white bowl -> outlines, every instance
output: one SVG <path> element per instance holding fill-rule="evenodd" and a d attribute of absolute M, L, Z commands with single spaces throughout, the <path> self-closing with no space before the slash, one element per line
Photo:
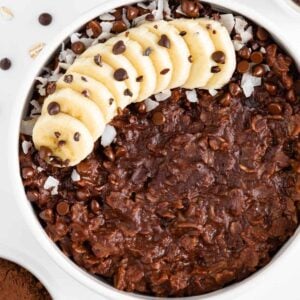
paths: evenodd
<path fill-rule="evenodd" d="M 66 271 L 75 279 L 105 298 L 106 299 L 124 300 L 145 299 L 154 299 L 150 297 L 127 293 L 118 290 L 87 273 L 65 256 L 46 234 L 39 222 L 32 207 L 25 194 L 19 170 L 19 158 L 18 154 L 19 140 L 19 123 L 22 118 L 24 108 L 31 93 L 34 79 L 40 72 L 42 68 L 49 60 L 56 50 L 64 40 L 90 20 L 114 8 L 140 1 L 116 0 L 110 0 L 93 9 L 70 25 L 56 37 L 50 45 L 46 47 L 37 59 L 31 71 L 25 79 L 17 101 L 20 105 L 16 106 L 12 115 L 10 125 L 9 158 L 11 167 L 9 171 L 15 197 L 27 223 L 33 234 L 38 240 L 45 250 L 62 269 Z M 220 300 L 233 299 L 250 289 L 255 287 L 256 283 L 263 278 L 276 271 L 276 267 L 283 256 L 289 256 L 289 253 L 300 246 L 299 228 L 294 236 L 290 239 L 268 265 L 248 278 L 239 283 L 233 284 L 228 287 L 206 295 L 178 299 L 216 299 Z M 221 0 L 210 0 L 209 2 L 236 12 L 251 19 L 256 23 L 266 28 L 281 45 L 283 45 L 288 52 L 295 60 L 298 66 L 300 66 L 300 60 L 296 43 L 292 43 L 282 28 L 278 26 L 264 15 L 256 12 L 249 4 L 234 0 L 228 0 L 225 2 Z"/>

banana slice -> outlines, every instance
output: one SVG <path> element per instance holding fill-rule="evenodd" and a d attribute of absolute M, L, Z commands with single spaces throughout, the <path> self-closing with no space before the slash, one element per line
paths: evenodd
<path fill-rule="evenodd" d="M 222 51 L 225 56 L 225 63 L 221 64 L 213 63 L 219 67 L 221 71 L 214 74 L 212 78 L 209 81 L 206 86 L 207 90 L 211 88 L 216 89 L 222 88 L 223 86 L 229 82 L 235 70 L 236 66 L 236 58 L 234 46 L 231 39 L 227 29 L 218 22 L 213 20 L 199 19 L 198 23 L 209 32 L 211 40 L 212 40 L 215 46 L 216 51 Z"/>
<path fill-rule="evenodd" d="M 140 83 L 140 91 L 138 96 L 137 101 L 142 101 L 154 94 L 156 86 L 156 72 L 153 64 L 151 60 L 148 56 L 143 55 L 143 49 L 140 44 L 123 36 L 119 36 L 109 39 L 105 44 L 98 44 L 91 47 L 85 51 L 82 55 L 82 57 L 93 57 L 99 53 L 102 49 L 108 45 L 112 47 L 118 42 L 123 41 L 126 50 L 121 54 L 127 58 L 137 71 L 138 75 L 137 79 Z"/>
<path fill-rule="evenodd" d="M 155 34 L 161 39 L 163 35 L 167 37 L 169 41 L 170 46 L 168 49 L 169 54 L 171 58 L 173 66 L 173 71 L 172 80 L 169 88 L 175 88 L 181 86 L 185 84 L 189 77 L 192 65 L 190 59 L 190 52 L 184 39 L 180 36 L 180 32 L 176 28 L 165 21 L 157 21 L 143 24 L 142 27 L 146 27 L 150 31 Z"/>
<path fill-rule="evenodd" d="M 128 90 L 127 86 L 124 80 L 123 81 L 119 81 L 114 78 L 114 74 L 116 70 L 106 63 L 101 61 L 101 67 L 95 63 L 95 58 L 85 58 L 83 57 L 76 60 L 73 65 L 70 65 L 69 72 L 76 72 L 83 75 L 91 77 L 97 81 L 101 82 L 102 84 L 106 86 L 113 95 L 117 105 L 117 107 L 124 108 L 131 103 L 132 97 L 126 94 L 127 89 Z"/>
<path fill-rule="evenodd" d="M 104 119 L 108 124 L 116 114 L 117 108 L 116 102 L 112 94 L 105 85 L 88 76 L 84 76 L 74 72 L 69 72 L 65 75 L 71 75 L 73 79 L 69 84 L 64 80 L 64 76 L 59 79 L 57 83 L 57 89 L 70 88 L 77 92 L 82 94 L 86 97 L 95 102 L 95 104 L 99 107 L 103 114 Z"/>
<path fill-rule="evenodd" d="M 38 150 L 43 146 L 48 148 L 52 151 L 52 155 L 59 158 L 63 162 L 68 161 L 68 166 L 74 166 L 84 159 L 92 152 L 94 144 L 93 139 L 87 128 L 78 120 L 64 113 L 59 113 L 59 114 L 51 116 L 47 114 L 41 116 L 36 123 L 33 130 L 33 142 Z"/>
<path fill-rule="evenodd" d="M 56 111 L 55 113 L 60 112 L 67 114 L 82 122 L 87 128 L 90 132 L 95 142 L 102 134 L 104 130 L 105 126 L 105 122 L 102 113 L 96 104 L 92 101 L 82 95 L 71 89 L 62 89 L 47 97 L 43 105 L 42 114 L 52 114 L 53 106 Z M 59 104 L 58 110 L 56 104 Z"/>
<path fill-rule="evenodd" d="M 143 27 L 137 27 L 131 29 L 125 33 L 121 34 L 126 36 L 130 39 L 137 42 L 142 46 L 144 55 L 149 55 L 150 59 L 151 59 L 156 70 L 156 77 L 157 79 L 155 93 L 158 93 L 164 90 L 169 88 L 171 83 L 173 71 L 173 67 L 171 59 L 167 48 L 160 46 L 158 43 L 160 39 L 158 36 L 150 32 L 147 28 Z"/>
<path fill-rule="evenodd" d="M 189 48 L 191 55 L 192 65 L 190 75 L 187 81 L 182 87 L 189 89 L 198 88 L 204 88 L 212 76 L 211 69 L 213 65 L 213 61 L 211 57 L 215 51 L 215 47 L 212 41 L 208 32 L 200 25 L 196 21 L 188 19 L 177 19 L 170 22 L 170 24 L 176 27 L 180 31 L 180 35 L 182 36 Z"/>

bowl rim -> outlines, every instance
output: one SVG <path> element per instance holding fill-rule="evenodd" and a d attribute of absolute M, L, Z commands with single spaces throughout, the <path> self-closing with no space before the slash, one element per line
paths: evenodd
<path fill-rule="evenodd" d="M 80 283 L 108 299 L 120 299 L 121 296 L 123 300 L 145 299 L 153 299 L 154 297 L 135 294 L 120 291 L 89 274 L 78 266 L 66 256 L 47 235 L 37 218 L 29 201 L 27 200 L 19 170 L 19 145 L 20 123 L 22 119 L 24 107 L 28 101 L 35 78 L 63 41 L 87 22 L 115 8 L 134 3 L 143 2 L 142 0 L 107 0 L 87 12 L 73 22 L 57 35 L 40 54 L 27 74 L 17 97 L 19 105 L 15 105 L 12 110 L 9 125 L 8 156 L 10 167 L 9 176 L 13 189 L 13 194 L 30 230 L 35 238 L 43 248 L 61 269 L 65 271 Z M 268 265 L 242 281 L 208 294 L 174 299 L 187 299 L 191 300 L 202 299 L 218 299 L 222 296 L 231 299 L 236 296 L 240 295 L 249 289 L 255 287 L 255 283 L 267 274 L 273 271 L 274 267 L 282 259 L 283 253 L 285 257 L 295 248 L 300 246 L 300 238 L 297 238 L 300 228 L 298 228 L 296 232 L 283 246 L 277 254 Z M 300 65 L 300 57 L 297 58 L 297 49 L 296 45 L 291 44 L 287 37 L 282 33 L 278 25 L 256 11 L 249 5 L 238 2 L 234 0 L 227 0 L 225 3 L 220 0 L 206 0 L 206 2 L 216 5 L 245 16 L 256 23 L 266 28 L 279 43 L 285 46 L 286 50 L 294 59 L 299 67 Z M 167 298 L 155 298 L 156 299 L 169 299 Z"/>

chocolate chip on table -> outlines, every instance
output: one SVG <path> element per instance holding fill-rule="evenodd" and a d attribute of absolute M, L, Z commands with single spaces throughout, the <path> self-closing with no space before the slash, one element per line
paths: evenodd
<path fill-rule="evenodd" d="M 235 97 L 241 94 L 242 90 L 240 86 L 236 83 L 233 82 L 229 84 L 229 91 L 232 96 Z"/>
<path fill-rule="evenodd" d="M 247 73 L 249 71 L 250 67 L 250 65 L 248 61 L 244 60 L 243 60 L 239 62 L 237 66 L 237 68 L 238 72 L 244 74 L 242 73 Z"/>
<path fill-rule="evenodd" d="M 171 47 L 171 43 L 167 35 L 163 34 L 158 42 L 158 46 L 159 45 L 161 46 L 169 49 Z"/>
<path fill-rule="evenodd" d="M 51 24 L 52 22 L 52 15 L 48 13 L 44 13 L 40 14 L 40 15 L 38 19 L 40 24 L 44 26 L 47 26 Z"/>
<path fill-rule="evenodd" d="M 225 63 L 225 55 L 223 51 L 217 51 L 212 54 L 212 58 L 216 63 L 223 64 Z"/>
<path fill-rule="evenodd" d="M 160 73 L 161 75 L 165 75 L 171 70 L 169 68 L 167 68 L 163 69 Z"/>
<path fill-rule="evenodd" d="M 123 32 L 127 30 L 128 29 L 127 26 L 123 20 L 118 20 L 113 23 L 113 26 L 111 30 L 113 34 L 114 32 L 115 34 Z"/>
<path fill-rule="evenodd" d="M 79 140 L 80 142 L 80 133 L 78 132 L 76 132 L 73 137 L 74 141 L 78 142 Z"/>
<path fill-rule="evenodd" d="M 4 70 L 5 71 L 9 69 L 10 69 L 11 65 L 11 60 L 8 58 L 4 58 L 0 60 L 0 69 Z"/>
<path fill-rule="evenodd" d="M 256 64 L 260 64 L 262 63 L 264 59 L 263 55 L 260 51 L 256 51 L 252 53 L 250 57 L 252 62 Z"/>
<path fill-rule="evenodd" d="M 139 14 L 139 10 L 138 8 L 133 6 L 129 6 L 127 9 L 126 14 L 128 20 L 131 21 L 135 19 Z"/>
<path fill-rule="evenodd" d="M 69 212 L 69 208 L 70 208 L 68 203 L 65 201 L 61 201 L 63 202 L 59 202 L 56 207 L 56 209 L 57 213 L 61 216 L 64 216 L 68 214 Z"/>
<path fill-rule="evenodd" d="M 47 110 L 50 116 L 51 115 L 57 115 L 60 111 L 60 105 L 56 102 L 50 102 L 48 105 Z"/>
<path fill-rule="evenodd" d="M 282 106 L 278 103 L 270 103 L 268 106 L 268 112 L 269 110 L 270 114 L 275 115 L 280 115 L 282 112 Z"/>
<path fill-rule="evenodd" d="M 181 0 L 181 8 L 184 14 L 185 14 L 189 17 L 194 18 L 199 17 L 200 13 L 200 8 L 201 10 L 202 6 L 199 1 L 195 0 Z"/>
<path fill-rule="evenodd" d="M 79 55 L 83 53 L 86 49 L 86 47 L 84 43 L 80 41 L 75 41 L 77 42 L 74 42 L 71 46 L 72 51 L 76 54 Z"/>
<path fill-rule="evenodd" d="M 152 116 L 152 121 L 154 125 L 163 125 L 165 123 L 166 119 L 163 113 L 161 112 L 154 112 Z"/>
<path fill-rule="evenodd" d="M 126 70 L 124 68 L 121 68 L 117 69 L 114 73 L 114 79 L 118 81 L 123 81 L 127 79 L 128 79 L 128 75 Z"/>
<path fill-rule="evenodd" d="M 252 71 L 252 75 L 258 77 L 260 77 L 264 76 L 265 72 L 265 69 L 263 65 L 257 65 L 253 67 Z"/>
<path fill-rule="evenodd" d="M 101 67 L 102 67 L 102 58 L 100 54 L 98 54 L 94 56 L 94 60 L 95 64 Z"/>
<path fill-rule="evenodd" d="M 245 46 L 239 50 L 238 53 L 239 57 L 244 58 L 242 59 L 247 60 L 249 59 L 251 54 L 251 50 L 247 47 Z"/>
<path fill-rule="evenodd" d="M 102 32 L 102 28 L 99 22 L 95 20 L 91 21 L 87 24 L 86 29 L 92 32 L 92 36 L 93 38 L 97 38 Z"/>
<path fill-rule="evenodd" d="M 112 50 L 113 54 L 118 55 L 124 53 L 126 50 L 126 46 L 124 42 L 125 41 L 119 40 L 121 41 L 116 42 L 113 47 Z"/>
<path fill-rule="evenodd" d="M 217 73 L 221 72 L 221 68 L 218 66 L 214 66 L 212 67 L 211 68 L 211 73 Z"/>
<path fill-rule="evenodd" d="M 72 83 L 73 81 L 73 75 L 69 74 L 67 75 L 65 75 L 63 79 L 64 81 L 64 82 L 68 83 Z"/>
<path fill-rule="evenodd" d="M 41 159 L 46 161 L 46 160 L 52 156 L 52 152 L 51 149 L 47 148 L 49 147 L 41 146 L 39 150 L 39 155 Z"/>
<path fill-rule="evenodd" d="M 261 41 L 267 41 L 269 37 L 269 35 L 267 31 L 261 27 L 258 27 L 256 33 L 257 38 Z"/>

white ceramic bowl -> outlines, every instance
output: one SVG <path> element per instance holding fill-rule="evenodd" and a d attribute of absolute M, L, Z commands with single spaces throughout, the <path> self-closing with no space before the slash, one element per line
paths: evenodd
<path fill-rule="evenodd" d="M 61 268 L 69 273 L 75 279 L 104 297 L 106 299 L 124 300 L 145 299 L 153 299 L 153 297 L 144 296 L 122 292 L 94 277 L 83 270 L 65 256 L 46 234 L 39 222 L 34 212 L 30 203 L 26 198 L 21 178 L 19 174 L 19 159 L 18 155 L 19 135 L 19 125 L 23 115 L 24 108 L 31 94 L 34 79 L 40 72 L 43 66 L 48 62 L 52 55 L 64 40 L 90 20 L 117 7 L 140 1 L 116 0 L 110 0 L 95 8 L 80 18 L 59 34 L 47 48 L 45 48 L 36 61 L 34 66 L 31 71 L 25 79 L 17 101 L 20 105 L 15 107 L 14 111 L 11 117 L 10 128 L 9 154 L 10 164 L 10 176 L 14 189 L 14 195 L 29 227 L 34 235 L 45 250 Z M 197 299 L 216 299 L 221 300 L 230 299 L 234 299 L 248 290 L 255 287 L 256 283 L 264 277 L 272 275 L 276 270 L 276 266 L 283 257 L 289 256 L 289 253 L 300 246 L 299 228 L 294 236 L 290 239 L 273 259 L 271 263 L 247 279 L 215 292 L 202 296 L 189 297 L 188 300 Z M 267 29 L 273 36 L 288 52 L 295 60 L 298 66 L 300 66 L 300 58 L 298 54 L 297 44 L 290 41 L 285 33 L 286 27 L 283 28 L 276 25 L 276 19 L 274 22 L 262 14 L 258 13 L 249 4 L 234 0 L 209 0 L 210 3 L 221 6 L 245 16 Z M 46 284 L 46 286 L 51 292 L 51 288 Z M 44 283 L 47 278 L 43 278 Z"/>

